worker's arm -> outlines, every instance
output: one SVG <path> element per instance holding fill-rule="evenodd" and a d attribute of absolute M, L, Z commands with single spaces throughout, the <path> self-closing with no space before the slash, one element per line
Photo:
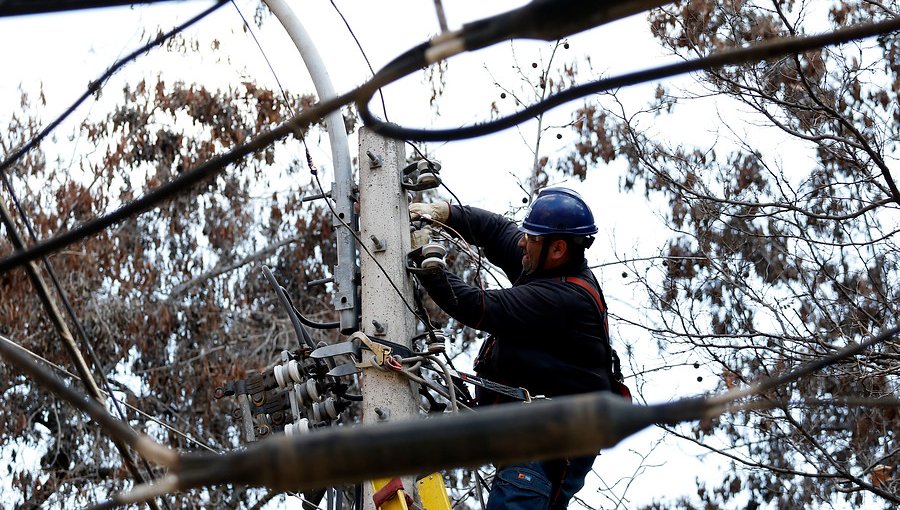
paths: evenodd
<path fill-rule="evenodd" d="M 432 276 L 420 277 L 421 282 L 437 305 L 452 317 L 464 324 L 493 334 L 533 338 L 543 335 L 552 335 L 553 331 L 566 325 L 574 313 L 592 313 L 574 289 L 551 280 L 538 281 L 505 289 L 482 290 L 468 285 L 458 276 L 448 271 L 442 271 Z"/>
<path fill-rule="evenodd" d="M 490 262 L 501 268 L 505 272 L 508 279 L 512 282 L 518 278 L 522 270 L 521 261 L 523 253 L 517 244 L 522 234 L 518 229 L 515 223 L 503 216 L 476 207 L 452 205 L 449 211 L 448 225 L 455 230 L 469 243 L 483 248 L 486 256 Z"/>

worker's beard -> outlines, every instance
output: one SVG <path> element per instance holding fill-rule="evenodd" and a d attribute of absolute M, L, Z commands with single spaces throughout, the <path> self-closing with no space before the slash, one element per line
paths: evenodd
<path fill-rule="evenodd" d="M 535 270 L 535 262 L 531 260 L 531 259 L 526 253 L 522 258 L 522 264 L 523 274 L 532 274 Z"/>
<path fill-rule="evenodd" d="M 538 253 L 537 259 L 532 258 L 526 249 L 523 253 L 522 262 L 523 275 L 524 274 L 528 275 L 538 273 L 544 265 L 547 258 L 547 251 L 548 247 L 546 240 L 542 245 Z"/>

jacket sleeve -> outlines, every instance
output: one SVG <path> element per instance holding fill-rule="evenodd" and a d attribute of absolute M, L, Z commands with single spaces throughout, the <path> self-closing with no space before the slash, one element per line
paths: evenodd
<path fill-rule="evenodd" d="M 484 290 L 467 285 L 459 276 L 447 271 L 443 271 L 436 275 L 420 279 L 430 296 L 445 312 L 465 325 L 496 335 L 514 336 L 525 339 L 531 339 L 553 334 L 561 328 L 566 328 L 574 311 L 584 312 L 574 300 L 581 300 L 569 288 L 552 281 L 537 281 L 509 288 Z"/>
<path fill-rule="evenodd" d="M 478 208 L 467 206 L 451 205 L 448 225 L 455 230 L 469 243 L 483 248 L 486 256 L 490 262 L 501 268 L 511 282 L 516 281 L 522 272 L 521 260 L 523 253 L 517 245 L 521 235 L 515 223 L 503 216 Z"/>

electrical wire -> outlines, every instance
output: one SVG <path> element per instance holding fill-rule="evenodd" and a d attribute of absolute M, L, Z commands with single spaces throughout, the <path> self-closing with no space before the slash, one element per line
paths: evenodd
<path fill-rule="evenodd" d="M 315 105 L 306 111 L 295 116 L 281 125 L 223 154 L 212 158 L 194 168 L 181 174 L 175 179 L 155 189 L 107 214 L 84 223 L 65 233 L 57 235 L 22 252 L 17 253 L 0 260 L 0 272 L 4 272 L 13 267 L 60 249 L 83 238 L 97 233 L 131 216 L 145 211 L 185 190 L 192 185 L 219 173 L 228 165 L 238 161 L 249 154 L 262 149 L 284 137 L 299 131 L 306 126 L 357 97 L 370 98 L 378 87 L 406 75 L 425 62 L 425 53 L 430 45 L 426 43 L 415 47 L 399 56 L 378 73 L 367 83 L 345 94 Z"/>
<path fill-rule="evenodd" d="M 376 73 L 362 45 L 348 21 L 340 9 L 339 9 L 334 0 L 330 0 L 333 7 L 342 20 L 351 36 L 355 42 L 370 72 L 374 76 Z M 385 120 L 389 121 L 388 114 L 386 108 L 386 104 L 382 88 L 378 88 L 377 92 L 379 96 L 382 108 L 383 115 Z M 417 154 L 423 159 L 429 160 L 418 147 L 408 140 L 404 141 L 412 147 Z"/>
<path fill-rule="evenodd" d="M 304 343 L 312 350 L 316 348 L 315 343 L 303 326 L 298 317 L 293 313 L 296 309 L 290 300 L 284 288 L 279 284 L 271 270 L 268 266 L 263 265 L 262 270 L 265 277 L 274 290 L 279 301 L 286 310 L 297 338 L 302 347 Z"/>
<path fill-rule="evenodd" d="M 56 13 L 76 10 L 134 4 L 134 0 L 66 0 L 62 1 L 56 0 L 2 0 L 0 3 L 0 16 L 6 16 L 29 15 L 45 13 Z M 142 0 L 142 3 L 157 3 L 168 0 Z"/>
<path fill-rule="evenodd" d="M 383 274 L 388 282 L 398 295 L 408 310 L 424 325 L 426 322 L 415 310 L 404 296 L 402 292 L 384 268 L 378 261 L 355 231 L 344 220 L 338 216 L 329 198 L 323 198 L 332 212 L 334 217 L 351 233 L 359 245 L 376 265 Z M 323 196 L 325 193 L 318 176 L 318 171 L 311 165 L 310 169 L 316 183 Z"/>
<path fill-rule="evenodd" d="M 222 453 L 222 451 L 192 437 L 186 433 L 179 430 L 127 402 L 121 401 L 124 406 L 154 422 L 173 433 L 196 445 L 214 453 Z M 54 363 L 21 345 L 1 335 L 0 340 L 9 344 L 21 350 L 51 367 L 57 371 L 75 380 L 82 381 L 79 376 Z M 111 391 L 104 391 L 106 395 L 112 397 Z M 123 422 L 127 422 L 127 418 L 122 418 Z"/>
<path fill-rule="evenodd" d="M 81 377 L 81 381 L 85 384 L 90 397 L 88 400 L 98 409 L 102 400 L 102 391 L 97 385 L 91 373 L 87 363 L 82 355 L 43 278 L 39 272 L 36 264 L 30 262 L 25 266 L 26 273 L 64 348 Z M 6 228 L 9 239 L 13 247 L 18 250 L 25 250 L 25 244 L 4 202 L 0 199 L 0 221 Z M 114 435 L 113 442 L 120 454 L 126 467 L 133 478 L 139 483 L 144 483 L 145 475 L 141 471 L 128 448 L 127 444 Z M 137 434 L 126 422 L 120 426 L 132 432 L 130 438 Z M 148 504 L 152 510 L 157 508 L 155 500 L 149 500 Z M 107 419 L 115 420 L 103 407 L 104 412 L 108 414 Z M 151 469 L 150 478 L 154 477 Z M 167 508 L 169 503 L 164 502 Z"/>
<path fill-rule="evenodd" d="M 317 322 L 312 320 L 305 316 L 292 304 L 293 309 L 300 321 L 300 322 L 309 327 L 316 329 L 326 330 L 327 329 L 336 329 L 340 327 L 340 322 L 336 321 L 330 322 Z M 287 290 L 285 288 L 285 294 L 287 294 Z M 290 300 L 290 296 L 288 295 L 288 299 Z"/>
<path fill-rule="evenodd" d="M 61 249 L 84 238 L 95 234 L 130 217 L 144 212 L 167 200 L 184 192 L 192 186 L 219 174 L 229 165 L 238 162 L 248 155 L 263 149 L 275 142 L 290 135 L 299 133 L 304 128 L 357 98 L 368 95 L 379 87 L 392 82 L 414 71 L 423 59 L 427 44 L 422 44 L 409 50 L 397 58 L 368 82 L 342 95 L 317 103 L 278 126 L 227 152 L 213 157 L 191 169 L 181 173 L 174 179 L 158 187 L 104 215 L 95 218 L 24 250 L 20 250 L 0 260 L 0 273 Z"/>
<path fill-rule="evenodd" d="M 391 370 L 400 374 L 417 383 L 427 387 L 451 402 L 452 407 L 454 414 L 458 412 L 460 407 L 466 410 L 472 410 L 463 403 L 458 401 L 455 395 L 455 389 L 452 380 L 446 375 L 448 383 L 447 390 L 428 380 L 413 373 L 411 369 L 405 369 L 401 367 L 400 369 L 392 368 Z M 402 359 L 402 363 L 421 363 L 422 360 L 428 358 L 425 356 L 416 356 Z M 435 359 L 439 363 L 441 363 L 442 367 L 446 374 L 447 369 L 446 365 Z"/>
<path fill-rule="evenodd" d="M 742 64 L 752 60 L 808 50 L 889 32 L 900 29 L 900 18 L 872 24 L 864 24 L 821 35 L 797 39 L 779 40 L 746 48 L 728 50 L 699 59 L 630 74 L 577 87 L 556 95 L 515 115 L 487 124 L 451 130 L 434 131 L 402 128 L 398 131 L 371 116 L 367 104 L 377 89 L 402 77 L 427 64 L 432 43 L 423 43 L 398 56 L 374 76 L 370 81 L 347 93 L 315 105 L 275 128 L 221 155 L 212 158 L 163 185 L 105 215 L 88 221 L 69 231 L 46 240 L 26 250 L 22 250 L 0 260 L 0 273 L 39 257 L 58 250 L 83 238 L 97 233 L 131 216 L 141 213 L 182 192 L 190 186 L 219 173 L 228 165 L 293 133 L 352 100 L 357 100 L 361 115 L 366 114 L 370 128 L 387 136 L 420 141 L 432 139 L 443 140 L 458 139 L 509 127 L 511 121 L 527 120 L 531 116 L 578 97 L 598 91 L 711 67 Z"/>
<path fill-rule="evenodd" d="M 226 0 L 218 0 L 216 4 L 180 25 L 165 33 L 159 34 L 156 38 L 117 61 L 95 80 L 89 83 L 87 90 L 69 107 L 59 116 L 25 144 L 15 150 L 0 163 L 0 173 L 4 172 L 17 161 L 38 144 L 67 118 L 92 95 L 100 90 L 104 82 L 124 66 L 152 48 L 161 44 L 196 23 L 221 7 L 226 4 Z"/>
<path fill-rule="evenodd" d="M 739 65 L 775 57 L 802 52 L 893 32 L 900 29 L 900 17 L 876 23 L 865 23 L 813 36 L 780 38 L 756 45 L 719 51 L 704 57 L 652 68 L 603 79 L 570 88 L 508 116 L 475 125 L 444 129 L 414 129 L 391 124 L 374 117 L 367 106 L 372 96 L 357 102 L 358 111 L 366 126 L 385 137 L 416 141 L 452 141 L 482 136 L 509 128 L 565 103 L 592 94 L 701 70 L 729 65 Z"/>
<path fill-rule="evenodd" d="M 422 310 L 421 316 L 405 297 L 400 289 L 374 255 L 368 248 L 356 232 L 343 218 L 339 216 L 324 189 L 318 176 L 318 171 L 313 161 L 309 151 L 307 149 L 306 154 L 307 162 L 310 172 L 314 179 L 321 195 L 332 214 L 341 224 L 353 236 L 357 243 L 365 252 L 375 264 L 385 277 L 387 281 L 398 295 L 405 306 L 418 321 L 422 323 L 428 334 L 432 339 L 436 340 L 434 329 L 427 314 Z"/>
<path fill-rule="evenodd" d="M 107 392 L 111 394 L 109 384 L 100 361 L 95 351 L 81 320 L 77 316 L 72 305 L 65 292 L 50 261 L 45 257 L 41 257 L 43 265 L 64 307 L 91 359 Z M 7 190 L 23 224 L 33 242 L 37 242 L 36 233 L 6 173 L 0 173 L 0 179 Z M 120 417 L 124 420 L 125 416 L 119 405 L 118 399 L 111 395 L 111 399 Z"/>
<path fill-rule="evenodd" d="M 330 0 L 333 7 L 342 20 L 354 41 L 359 49 L 362 56 L 368 68 L 373 76 L 376 74 L 374 69 L 361 43 L 354 32 L 345 16 L 336 4 L 334 0 Z M 377 91 L 379 95 L 385 120 L 388 120 L 388 115 L 386 109 L 386 105 L 382 89 L 380 87 Z"/>
<path fill-rule="evenodd" d="M 439 366 L 444 376 L 448 391 L 453 413 L 459 413 L 459 405 L 456 394 L 455 384 L 452 378 L 450 370 L 447 364 L 443 362 L 435 356 L 427 355 L 422 357 L 423 358 Z"/>
<path fill-rule="evenodd" d="M 112 391 L 102 365 L 83 324 L 77 315 L 50 262 L 46 257 L 41 257 L 44 268 L 50 278 L 55 290 L 76 330 L 81 342 L 85 347 L 92 362 L 106 391 L 105 392 L 112 402 L 114 408 L 121 419 L 127 423 L 127 419 L 119 401 Z M 8 192 L 32 241 L 37 242 L 36 233 L 22 205 L 17 196 L 10 180 L 5 172 L 0 172 L 0 178 Z M 143 482 L 143 476 L 136 466 L 132 466 L 132 461 L 127 451 L 122 451 L 123 460 L 136 476 L 138 482 Z M 153 471 L 146 459 L 139 458 L 148 476 L 153 477 Z M 10 236 L 15 236 L 12 225 L 7 225 Z M 162 500 L 168 510 L 172 510 L 167 500 Z M 92 385 L 79 378 L 91 389 Z M 52 307 L 48 311 L 51 315 L 54 311 Z M 96 387 L 98 392 L 103 391 Z"/>

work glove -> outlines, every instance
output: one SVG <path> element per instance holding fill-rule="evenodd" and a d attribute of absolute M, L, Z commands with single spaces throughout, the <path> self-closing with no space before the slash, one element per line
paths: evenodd
<path fill-rule="evenodd" d="M 450 212 L 450 207 L 449 202 L 445 201 L 430 203 L 412 203 L 409 207 L 410 220 L 429 219 L 441 223 L 446 223 L 449 218 Z"/>
<path fill-rule="evenodd" d="M 431 239 L 431 228 L 426 226 L 420 229 L 414 230 L 411 233 L 411 248 L 414 250 L 429 243 Z"/>

